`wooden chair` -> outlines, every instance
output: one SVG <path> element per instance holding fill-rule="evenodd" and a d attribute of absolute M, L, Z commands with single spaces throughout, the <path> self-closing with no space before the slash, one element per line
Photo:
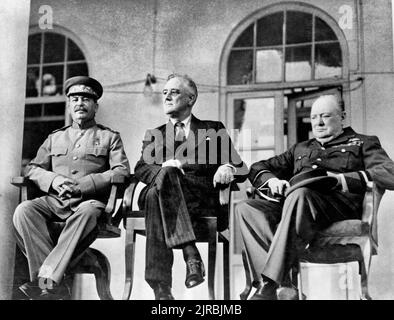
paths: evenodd
<path fill-rule="evenodd" d="M 122 216 L 120 201 L 122 201 L 125 181 L 125 176 L 114 176 L 111 180 L 111 189 L 109 198 L 105 209 L 98 222 L 97 228 L 86 237 L 78 247 L 80 249 L 75 251 L 65 275 L 65 280 L 71 285 L 75 274 L 86 273 L 94 274 L 96 281 L 96 286 L 98 294 L 101 300 L 113 300 L 110 290 L 111 271 L 109 261 L 103 253 L 96 249 L 88 247 L 91 242 L 98 238 L 115 238 L 120 237 L 121 233 L 119 226 Z M 10 183 L 20 188 L 20 201 L 30 200 L 43 194 L 27 177 L 13 177 Z M 52 239 L 57 239 L 65 223 L 66 222 L 49 222 L 51 235 Z"/>
<path fill-rule="evenodd" d="M 130 298 L 133 284 L 136 234 L 145 235 L 145 215 L 144 211 L 139 209 L 137 204 L 139 195 L 144 185 L 134 176 L 132 176 L 130 185 L 125 192 L 123 202 L 124 227 L 126 231 L 125 258 L 126 267 L 125 284 L 123 295 L 123 300 L 127 300 Z M 215 280 L 216 256 L 217 243 L 220 242 L 223 244 L 223 255 L 224 259 L 223 264 L 224 268 L 223 272 L 224 294 L 224 300 L 230 300 L 230 280 L 229 257 L 229 233 L 228 229 L 218 232 L 218 219 L 215 217 L 201 217 L 199 223 L 199 230 L 195 230 L 197 242 L 208 242 L 208 283 L 209 299 L 215 300 L 215 292 L 214 288 Z M 232 190 L 236 190 L 236 185 L 232 186 Z"/>
<path fill-rule="evenodd" d="M 302 287 L 301 264 L 312 263 L 324 264 L 345 263 L 356 261 L 359 263 L 359 270 L 361 281 L 361 299 L 371 299 L 368 290 L 368 279 L 372 255 L 376 255 L 378 246 L 377 227 L 377 215 L 378 209 L 384 190 L 379 189 L 374 183 L 368 182 L 363 204 L 362 220 L 345 220 L 334 223 L 329 227 L 320 231 L 306 249 L 299 253 L 299 264 L 292 270 L 293 280 L 293 284 L 298 287 L 299 299 L 302 299 Z M 241 294 L 241 299 L 246 300 L 251 290 L 251 278 L 248 258 L 244 249 L 242 253 L 244 266 L 246 274 L 246 285 L 245 289 Z"/>

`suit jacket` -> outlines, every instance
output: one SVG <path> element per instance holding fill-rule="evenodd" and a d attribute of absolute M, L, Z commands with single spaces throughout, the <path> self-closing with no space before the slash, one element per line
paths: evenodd
<path fill-rule="evenodd" d="M 64 219 L 71 214 L 71 210 L 75 210 L 82 202 L 96 200 L 91 202 L 98 206 L 104 208 L 109 195 L 111 177 L 115 175 L 122 175 L 128 177 L 130 173 L 129 165 L 119 133 L 101 125 L 92 120 L 81 127 L 75 123 L 52 132 L 40 147 L 35 158 L 28 164 L 26 176 L 30 179 L 43 191 L 48 194 L 45 199 L 56 215 Z M 58 174 L 75 180 L 81 190 L 81 196 L 72 198 L 68 200 L 62 200 L 51 186 L 54 179 Z"/>
<path fill-rule="evenodd" d="M 249 178 L 255 187 L 263 186 L 271 177 L 288 180 L 294 175 L 306 170 L 318 168 L 322 168 L 336 173 L 343 174 L 342 184 L 345 184 L 345 191 L 356 194 L 363 194 L 365 190 L 365 185 L 368 180 L 374 181 L 380 188 L 387 189 L 394 189 L 394 163 L 381 146 L 379 140 L 376 136 L 370 136 L 357 133 L 351 128 L 347 126 L 342 134 L 326 144 L 322 145 L 315 139 L 311 139 L 294 145 L 287 151 L 277 156 L 254 163 L 251 167 Z"/>
<path fill-rule="evenodd" d="M 147 130 L 144 138 L 141 157 L 135 167 L 135 174 L 138 179 L 148 185 L 149 187 L 153 185 L 156 176 L 162 167 L 162 163 L 170 159 L 176 158 L 180 160 L 185 173 L 184 180 L 193 191 L 195 197 L 196 205 L 199 207 L 203 206 L 210 207 L 218 205 L 218 197 L 219 189 L 213 187 L 213 177 L 220 165 L 225 164 L 232 164 L 236 169 L 236 182 L 241 182 L 245 180 L 248 173 L 248 169 L 246 165 L 239 156 L 232 143 L 223 124 L 217 121 L 201 121 L 192 115 L 191 119 L 189 135 L 185 143 L 176 150 L 174 150 L 174 126 L 170 121 L 152 130 Z M 140 203 L 143 202 L 144 195 L 142 194 L 140 198 Z M 188 207 L 193 205 L 188 202 Z"/>

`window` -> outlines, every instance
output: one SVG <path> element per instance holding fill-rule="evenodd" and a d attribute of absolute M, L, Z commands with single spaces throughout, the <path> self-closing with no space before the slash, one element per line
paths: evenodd
<path fill-rule="evenodd" d="M 68 78 L 77 75 L 88 75 L 88 70 L 85 58 L 82 52 L 73 40 L 61 34 L 50 32 L 41 32 L 29 36 L 28 47 L 27 81 L 26 88 L 26 97 L 45 97 L 50 96 L 63 95 L 63 83 Z"/>
<path fill-rule="evenodd" d="M 25 117 L 23 145 L 23 159 L 32 159 L 35 155 L 38 149 L 50 132 L 63 126 L 67 123 L 63 85 L 64 82 L 67 78 L 78 75 L 88 75 L 88 68 L 84 54 L 74 40 L 67 35 L 56 32 L 45 32 L 41 31 L 31 33 L 28 40 L 28 52 L 27 71 L 26 94 Z"/>
<path fill-rule="evenodd" d="M 306 12 L 288 9 L 284 9 L 278 12 L 272 13 L 256 19 L 238 36 L 231 50 L 227 64 L 227 85 L 243 85 L 273 82 L 285 82 L 308 81 L 321 79 L 342 77 L 342 53 L 339 41 L 335 33 L 328 24 L 312 12 Z"/>

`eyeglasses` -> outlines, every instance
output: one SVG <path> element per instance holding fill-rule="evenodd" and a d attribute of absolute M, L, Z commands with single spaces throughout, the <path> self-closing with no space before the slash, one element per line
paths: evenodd
<path fill-rule="evenodd" d="M 171 96 L 176 96 L 180 94 L 182 92 L 178 89 L 173 89 L 167 90 L 169 89 L 164 89 L 162 92 L 163 95 L 166 96 L 169 94 Z"/>

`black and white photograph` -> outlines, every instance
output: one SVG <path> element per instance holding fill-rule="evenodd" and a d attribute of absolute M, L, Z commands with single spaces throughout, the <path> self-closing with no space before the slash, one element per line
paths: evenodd
<path fill-rule="evenodd" d="M 0 212 L 0 300 L 184 300 L 186 308 L 179 304 L 151 304 L 150 315 L 207 316 L 245 315 L 248 300 L 394 300 L 394 53 L 394 0 L 1 0 L 0 5 Z"/>

